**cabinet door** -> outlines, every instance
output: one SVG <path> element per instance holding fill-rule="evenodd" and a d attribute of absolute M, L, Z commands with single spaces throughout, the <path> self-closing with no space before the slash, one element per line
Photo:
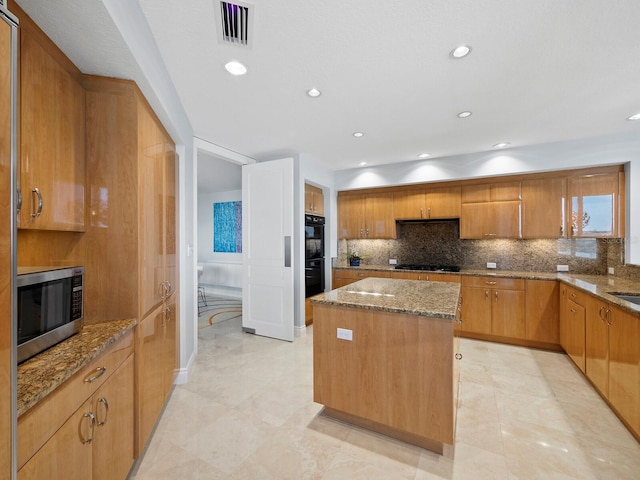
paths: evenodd
<path fill-rule="evenodd" d="M 365 238 L 374 239 L 387 239 L 396 238 L 396 227 L 393 206 L 393 194 L 381 193 L 379 194 L 370 194 L 366 195 L 364 200 L 365 222 Z"/>
<path fill-rule="evenodd" d="M 338 197 L 338 202 L 337 206 L 338 212 L 338 220 L 339 226 L 338 235 L 340 239 L 349 239 L 364 238 L 364 226 L 363 222 L 364 204 L 364 195 L 354 194 L 342 195 Z"/>
<path fill-rule="evenodd" d="M 608 173 L 607 174 L 587 175 L 569 178 L 570 211 L 571 237 L 617 237 L 621 235 L 620 228 L 621 219 L 619 217 L 619 173 Z"/>
<path fill-rule="evenodd" d="M 640 435 L 640 319 L 612 306 L 610 315 L 609 350 L 609 393 L 608 397 L 610 402 L 636 433 L 636 435 Z"/>
<path fill-rule="evenodd" d="M 128 358 L 96 393 L 92 398 L 93 411 L 96 418 L 96 430 L 93 445 L 93 480 L 125 479 L 134 460 L 134 356 L 130 354 Z"/>
<path fill-rule="evenodd" d="M 585 296 L 585 367 L 586 375 L 604 396 L 608 396 L 608 377 L 609 355 L 609 327 L 608 323 L 610 314 L 610 310 L 608 304 L 594 297 Z"/>
<path fill-rule="evenodd" d="M 314 197 L 313 191 L 311 189 L 309 185 L 305 184 L 305 213 L 313 214 L 315 213 L 313 209 Z"/>
<path fill-rule="evenodd" d="M 557 281 L 531 280 L 526 280 L 525 287 L 525 319 L 526 331 L 525 338 L 529 340 L 556 344 L 560 343 L 559 323 L 560 301 L 559 286 Z"/>
<path fill-rule="evenodd" d="M 425 218 L 425 190 L 422 189 L 397 192 L 393 192 L 393 201 L 394 215 L 396 219 L 418 219 Z"/>
<path fill-rule="evenodd" d="M 492 210 L 489 203 L 465 203 L 461 205 L 460 228 L 460 239 L 485 239 L 485 233 L 492 220 Z"/>
<path fill-rule="evenodd" d="M 461 289 L 461 314 L 462 324 L 461 328 L 463 332 L 473 332 L 478 333 L 491 334 L 491 290 L 484 288 L 463 287 Z"/>
<path fill-rule="evenodd" d="M 426 190 L 426 217 L 435 219 L 446 218 L 459 218 L 461 205 L 461 191 L 460 187 L 443 187 L 439 188 L 431 188 Z"/>
<path fill-rule="evenodd" d="M 24 199 L 19 221 L 19 228 L 72 231 L 84 231 L 85 225 L 85 118 L 84 91 L 80 82 L 80 71 L 71 72 L 71 63 L 59 52 L 53 52 L 42 33 L 26 22 L 21 32 L 20 115 L 20 156 L 20 187 Z"/>
<path fill-rule="evenodd" d="M 92 472 L 92 443 L 85 443 L 90 438 L 96 439 L 97 428 L 87 415 L 92 411 L 91 399 L 85 402 L 63 425 L 31 459 L 18 471 L 18 480 L 66 479 L 64 480 L 86 480 L 91 478 Z"/>
<path fill-rule="evenodd" d="M 492 334 L 505 337 L 525 339 L 525 319 L 524 315 L 525 301 L 525 292 L 516 290 L 503 290 L 495 289 L 491 291 L 492 301 Z"/>
<path fill-rule="evenodd" d="M 165 334 L 164 329 L 164 306 L 161 306 L 142 320 L 138 326 L 138 343 L 136 353 L 138 357 L 138 428 L 138 453 L 142 452 L 147 441 L 162 410 L 165 399 L 165 376 L 163 372 L 165 346 L 164 341 Z"/>
<path fill-rule="evenodd" d="M 487 232 L 485 232 L 486 236 L 496 238 L 521 238 L 521 206 L 520 201 L 502 201 L 498 202 L 491 202 L 492 213 L 490 226 L 492 228 Z"/>
<path fill-rule="evenodd" d="M 165 281 L 164 274 L 164 232 L 163 227 L 164 207 L 164 160 L 165 150 L 164 142 L 153 115 L 145 103 L 139 101 L 139 124 L 138 128 L 139 146 L 138 158 L 139 196 L 139 235 L 140 315 L 145 316 L 162 301 L 164 292 L 161 284 Z"/>
<path fill-rule="evenodd" d="M 566 325 L 565 335 L 563 347 L 569 356 L 583 373 L 585 372 L 585 308 L 577 304 L 571 300 L 567 300 L 565 313 Z"/>
<path fill-rule="evenodd" d="M 547 178 L 535 180 L 523 180 L 522 185 L 522 222 L 523 238 L 559 238 L 566 237 L 565 211 L 566 205 L 566 178 Z"/>

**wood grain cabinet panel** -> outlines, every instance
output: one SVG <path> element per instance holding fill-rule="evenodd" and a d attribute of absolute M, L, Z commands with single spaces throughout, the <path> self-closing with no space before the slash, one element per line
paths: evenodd
<path fill-rule="evenodd" d="M 426 207 L 426 218 L 433 219 L 459 218 L 461 213 L 461 187 L 438 187 L 436 188 L 428 188 L 426 191 L 425 201 Z"/>
<path fill-rule="evenodd" d="M 637 316 L 633 316 L 616 307 L 611 306 L 609 320 L 611 324 L 609 330 L 609 375 L 608 394 L 609 400 L 619 414 L 634 433 L 636 438 L 640 440 L 640 320 Z"/>
<path fill-rule="evenodd" d="M 585 308 L 568 297 L 563 303 L 563 309 L 560 320 L 560 336 L 561 345 L 568 355 L 580 370 L 584 373 L 586 364 L 585 349 Z M 567 289 L 568 293 L 572 289 Z"/>
<path fill-rule="evenodd" d="M 394 213 L 393 193 L 372 193 L 370 194 L 346 194 L 338 196 L 338 211 L 339 239 L 387 239 L 396 238 L 396 227 Z"/>
<path fill-rule="evenodd" d="M 475 203 L 465 203 L 461 205 L 460 226 L 460 239 L 467 239 L 521 238 L 521 202 L 519 201 L 506 201 Z"/>
<path fill-rule="evenodd" d="M 590 295 L 584 297 L 585 317 L 585 372 L 587 376 L 604 397 L 608 397 L 609 365 L 609 334 L 610 330 L 609 326 L 610 310 L 608 303 Z"/>
<path fill-rule="evenodd" d="M 320 216 L 324 216 L 324 195 L 322 189 L 309 184 L 305 184 L 305 213 L 307 213 Z"/>
<path fill-rule="evenodd" d="M 560 341 L 559 325 L 560 297 L 560 287 L 557 281 L 553 280 L 548 281 L 544 280 L 525 280 L 525 322 L 526 328 L 525 339 L 533 341 L 559 345 Z"/>
<path fill-rule="evenodd" d="M 566 177 L 548 178 L 522 181 L 522 222 L 523 238 L 527 239 L 544 238 L 567 238 L 567 226 L 565 214 L 567 202 L 567 192 Z"/>
<path fill-rule="evenodd" d="M 346 195 L 339 195 L 337 203 L 338 219 L 338 237 L 341 239 L 349 239 L 364 238 L 364 196 L 359 194 L 350 194 Z"/>
<path fill-rule="evenodd" d="M 426 206 L 425 189 L 418 189 L 414 190 L 398 191 L 393 193 L 393 202 L 394 214 L 396 219 L 420 219 L 425 218 Z"/>
<path fill-rule="evenodd" d="M 472 333 L 491 334 L 491 288 L 480 288 L 465 286 L 463 281 L 461 288 L 461 296 L 462 300 L 461 307 L 462 331 Z"/>
<path fill-rule="evenodd" d="M 24 202 L 19 217 L 19 228 L 26 229 L 76 231 L 85 231 L 85 96 L 80 72 L 49 40 L 34 23 L 25 19 L 21 24 L 20 79 L 20 188 Z"/>

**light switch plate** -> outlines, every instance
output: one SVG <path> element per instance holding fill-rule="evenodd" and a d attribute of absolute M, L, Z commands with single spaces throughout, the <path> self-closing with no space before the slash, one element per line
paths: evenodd
<path fill-rule="evenodd" d="M 389 264 L 392 265 L 396 265 L 397 263 L 397 259 L 389 259 Z"/>
<path fill-rule="evenodd" d="M 494 262 L 487 262 L 487 269 L 495 269 L 497 268 L 497 264 Z"/>
<path fill-rule="evenodd" d="M 557 267 L 557 271 L 560 272 L 568 272 L 569 270 L 569 266 L 567 265 L 562 265 L 558 264 Z"/>
<path fill-rule="evenodd" d="M 353 340 L 353 334 L 352 330 L 349 329 L 337 328 L 337 338 L 339 339 L 351 341 Z"/>

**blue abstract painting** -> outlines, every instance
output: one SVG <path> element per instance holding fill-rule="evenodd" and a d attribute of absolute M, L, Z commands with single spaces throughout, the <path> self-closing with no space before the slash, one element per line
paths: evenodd
<path fill-rule="evenodd" d="M 242 201 L 235 201 L 233 202 L 222 202 L 213 204 L 213 251 L 217 252 L 238 253 L 242 252 Z"/>

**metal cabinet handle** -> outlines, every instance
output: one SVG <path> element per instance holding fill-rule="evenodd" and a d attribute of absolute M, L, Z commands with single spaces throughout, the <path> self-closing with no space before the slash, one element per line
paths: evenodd
<path fill-rule="evenodd" d="M 485 292 L 485 300 L 488 300 L 489 296 L 489 292 L 487 289 Z"/>
<path fill-rule="evenodd" d="M 424 218 L 424 210 L 421 206 L 420 211 L 420 218 Z"/>
<path fill-rule="evenodd" d="M 80 425 L 80 437 L 83 444 L 88 444 L 92 443 L 94 437 L 96 422 L 95 416 L 92 412 L 88 412 L 83 415 L 83 421 L 87 419 L 89 421 L 90 429 L 90 433 L 89 437 L 84 437 L 82 430 L 82 421 Z"/>
<path fill-rule="evenodd" d="M 43 199 L 42 195 L 40 191 L 36 186 L 32 191 L 32 196 L 34 193 L 37 197 L 37 206 L 38 204 L 36 211 L 31 214 L 32 219 L 33 218 L 37 218 L 41 215 L 43 206 Z"/>
<path fill-rule="evenodd" d="M 461 360 L 463 357 L 461 353 L 457 353 L 456 352 L 455 357 L 457 360 Z"/>
<path fill-rule="evenodd" d="M 498 301 L 498 291 L 493 292 L 495 293 L 495 300 Z"/>
<path fill-rule="evenodd" d="M 612 326 L 614 321 L 610 320 L 610 315 L 611 311 L 608 307 L 606 310 L 606 321 L 609 326 Z"/>
<path fill-rule="evenodd" d="M 364 232 L 362 228 L 360 230 L 360 237 L 363 237 L 364 236 Z"/>
<path fill-rule="evenodd" d="M 85 378 L 84 382 L 87 383 L 92 383 L 101 377 L 106 371 L 106 367 L 98 367 L 95 371 L 94 370 L 95 374 L 87 378 Z"/>
<path fill-rule="evenodd" d="M 497 236 L 497 233 L 485 233 L 484 236 Z"/>
<path fill-rule="evenodd" d="M 108 419 L 109 409 L 109 405 L 107 400 L 105 397 L 101 397 L 98 401 L 98 405 L 96 407 L 96 416 L 98 416 L 98 413 L 100 404 L 104 405 L 104 418 L 103 420 L 97 419 L 97 426 L 101 427 L 105 425 L 106 425 Z"/>
<path fill-rule="evenodd" d="M 16 207 L 17 213 L 20 213 L 22 206 L 23 199 L 20 187 L 18 187 L 17 190 L 17 203 Z"/>
<path fill-rule="evenodd" d="M 570 311 L 572 313 L 576 313 L 576 310 L 573 308 L 571 308 Z"/>
<path fill-rule="evenodd" d="M 560 236 L 564 236 L 564 226 L 561 225 L 560 228 Z"/>
<path fill-rule="evenodd" d="M 485 283 L 488 285 L 495 285 L 498 283 L 495 281 L 486 281 Z"/>
<path fill-rule="evenodd" d="M 573 299 L 577 298 L 577 295 L 576 294 L 572 292 L 570 295 L 572 299 L 573 297 Z"/>
<path fill-rule="evenodd" d="M 429 206 L 428 210 L 428 214 L 427 218 L 431 218 L 431 209 Z"/>

